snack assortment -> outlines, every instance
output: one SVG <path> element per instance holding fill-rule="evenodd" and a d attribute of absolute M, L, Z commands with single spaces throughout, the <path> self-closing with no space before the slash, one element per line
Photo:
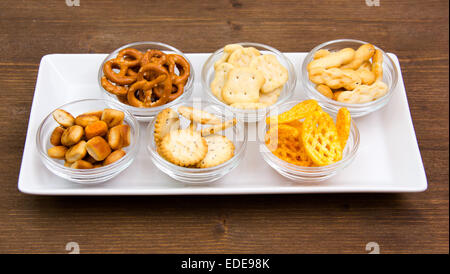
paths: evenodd
<path fill-rule="evenodd" d="M 177 111 L 168 108 L 160 112 L 155 119 L 154 132 L 154 139 L 157 151 L 164 159 L 178 166 L 192 168 L 205 168 L 217 166 L 231 159 L 234 155 L 235 148 L 233 142 L 226 137 L 217 133 L 237 124 L 235 119 L 222 122 L 222 119 L 210 113 L 190 107 L 184 106 L 180 106 Z M 180 116 L 190 121 L 189 127 L 181 129 Z M 208 125 L 198 130 L 198 124 Z"/>
<path fill-rule="evenodd" d="M 104 76 L 101 79 L 101 84 L 106 91 L 117 96 L 120 101 L 132 106 L 142 108 L 148 108 L 160 106 L 172 101 L 179 97 L 184 92 L 184 88 L 190 76 L 190 64 L 183 56 L 176 54 L 166 54 L 158 50 L 149 50 L 145 53 L 133 48 L 126 48 L 119 51 L 116 58 L 107 61 L 103 67 L 103 72 Z"/>
<path fill-rule="evenodd" d="M 340 161 L 350 133 L 351 119 L 349 111 L 345 108 L 341 108 L 337 115 L 336 124 L 328 113 L 324 112 L 315 100 L 306 100 L 296 105 L 289 110 L 276 116 L 271 116 L 266 119 L 269 128 L 265 136 L 265 142 L 267 147 L 274 155 L 283 160 L 292 164 L 305 167 L 324 166 Z"/>
<path fill-rule="evenodd" d="M 96 168 L 108 165 L 122 158 L 126 153 L 122 148 L 126 147 L 130 145 L 130 129 L 129 125 L 123 123 L 125 115 L 122 111 L 111 109 L 106 109 L 84 113 L 75 117 L 63 109 L 57 109 L 52 114 L 56 122 L 60 125 L 53 130 L 50 137 L 50 143 L 54 146 L 47 150 L 47 154 L 52 158 L 65 160 L 65 166 L 76 169 L 87 169 Z"/>
<path fill-rule="evenodd" d="M 313 57 L 314 60 L 309 63 L 307 67 L 309 79 L 315 84 L 317 91 L 329 98 L 340 102 L 356 104 L 365 103 L 376 100 L 386 94 L 388 90 L 388 86 L 383 81 L 383 71 L 382 67 L 383 61 L 383 53 L 370 44 L 365 44 L 360 46 L 357 50 L 350 48 L 345 48 L 335 52 L 331 52 L 324 49 L 318 50 Z"/>
<path fill-rule="evenodd" d="M 261 54 L 255 47 L 244 47 L 238 44 L 230 44 L 225 46 L 223 54 L 219 60 L 215 62 L 214 66 L 215 74 L 210 86 L 212 94 L 218 99 L 231 107 L 248 110 L 253 109 L 264 108 L 276 103 L 280 95 L 284 85 L 288 79 L 288 70 L 280 63 L 275 55 L 271 54 Z"/>

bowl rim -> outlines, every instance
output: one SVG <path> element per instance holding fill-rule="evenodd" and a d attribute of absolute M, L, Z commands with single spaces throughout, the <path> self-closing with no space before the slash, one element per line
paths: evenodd
<path fill-rule="evenodd" d="M 338 170 L 339 167 L 344 167 L 352 161 L 356 155 L 358 151 L 360 143 L 360 133 L 356 123 L 352 117 L 350 132 L 350 135 L 354 134 L 354 138 L 353 145 L 347 155 L 337 162 L 324 166 L 312 167 L 308 167 L 300 166 L 290 163 L 279 158 L 272 153 L 267 147 L 265 143 L 265 138 L 259 138 L 260 151 L 264 158 L 269 158 L 271 162 L 276 164 L 279 168 L 288 168 L 291 172 L 299 174 L 309 173 L 308 174 L 314 173 L 315 174 L 332 172 Z M 301 103 L 303 101 L 291 101 L 283 104 L 281 107 L 288 105 Z M 333 118 L 336 118 L 336 114 L 325 110 L 323 110 L 327 113 Z M 264 135 L 267 131 L 266 130 L 268 126 L 264 119 Z M 266 119 L 270 113 L 270 111 L 266 115 Z M 271 109 L 272 112 L 275 109 Z"/>
<path fill-rule="evenodd" d="M 56 164 L 56 168 L 60 169 L 66 173 L 76 175 L 82 177 L 89 177 L 95 175 L 100 175 L 109 171 L 114 170 L 130 160 L 133 160 L 137 152 L 138 146 L 140 139 L 140 132 L 139 123 L 135 117 L 131 113 L 125 109 L 121 108 L 117 103 L 110 100 L 100 99 L 80 99 L 82 100 L 77 100 L 66 103 L 54 109 L 43 119 L 38 128 L 36 135 L 36 139 L 37 149 L 40 155 L 45 161 Z M 64 109 L 64 107 L 79 103 L 86 102 L 89 101 L 99 101 L 107 105 L 112 104 L 118 110 L 122 111 L 130 118 L 134 132 L 135 132 L 133 137 L 134 141 L 132 145 L 130 143 L 130 149 L 125 156 L 116 161 L 109 165 L 103 166 L 98 168 L 88 169 L 74 169 L 60 164 L 56 162 L 54 158 L 49 157 L 43 149 L 44 144 L 41 143 L 41 135 L 44 134 L 43 129 L 44 124 L 49 120 L 53 118 L 52 115 L 55 110 L 60 109 Z"/>
<path fill-rule="evenodd" d="M 397 86 L 399 81 L 398 76 L 398 69 L 393 59 L 380 48 L 372 44 L 375 48 L 381 51 L 383 56 L 383 60 L 387 60 L 393 68 L 392 72 L 393 78 L 392 84 L 387 93 L 381 97 L 373 101 L 364 103 L 346 103 L 337 101 L 329 98 L 325 96 L 316 90 L 312 90 L 308 87 L 307 83 L 312 83 L 308 77 L 307 64 L 308 66 L 307 60 L 311 58 L 314 54 L 316 52 L 326 46 L 337 43 L 346 42 L 354 43 L 359 44 L 366 44 L 370 43 L 361 40 L 351 39 L 337 39 L 322 43 L 313 48 L 305 57 L 302 64 L 301 71 L 301 75 L 303 88 L 310 92 L 314 92 L 322 100 L 335 107 L 345 107 L 354 109 L 357 108 L 362 108 L 374 106 L 379 104 L 385 100 L 391 97 Z"/>
<path fill-rule="evenodd" d="M 156 119 L 155 117 L 148 125 L 146 129 L 146 140 L 145 145 L 147 150 L 152 157 L 156 157 L 156 160 L 165 164 L 172 169 L 183 172 L 189 172 L 193 176 L 200 175 L 200 176 L 226 167 L 241 158 L 241 155 L 245 153 L 247 145 L 248 139 L 248 134 L 244 124 L 236 118 L 236 125 L 233 130 L 237 131 L 239 127 L 242 127 L 243 138 L 242 143 L 238 151 L 227 161 L 219 165 L 207 168 L 195 168 L 185 167 L 179 166 L 168 161 L 161 156 L 156 150 L 157 149 L 152 149 L 152 146 L 156 148 L 154 137 L 154 132 L 153 130 Z M 182 103 L 176 106 L 191 105 L 197 102 L 191 100 Z M 209 105 L 214 105 L 219 107 L 221 106 L 217 104 L 208 100 L 201 101 Z M 228 116 L 221 114 L 221 118 L 230 119 L 228 114 Z"/>
<path fill-rule="evenodd" d="M 134 112 L 146 112 L 144 111 L 159 112 L 165 108 L 173 106 L 180 103 L 180 101 L 191 94 L 194 87 L 195 77 L 195 71 L 193 66 L 191 62 L 187 56 L 183 52 L 176 48 L 170 45 L 161 42 L 149 41 L 141 41 L 139 42 L 135 42 L 124 45 L 114 50 L 105 57 L 102 62 L 98 70 L 97 81 L 100 88 L 104 93 L 115 101 L 124 108 L 130 109 Z M 170 102 L 160 106 L 149 108 L 142 108 L 136 107 L 123 103 L 117 99 L 116 95 L 112 94 L 105 90 L 101 84 L 101 79 L 103 76 L 103 68 L 105 63 L 113 58 L 120 50 L 141 45 L 156 45 L 161 47 L 165 47 L 186 59 L 190 66 L 190 74 L 187 82 L 184 88 L 184 93 L 174 100 Z M 139 115 L 150 116 L 153 114 L 147 114 L 143 113 Z"/>
<path fill-rule="evenodd" d="M 294 94 L 297 83 L 297 72 L 292 62 L 280 51 L 268 45 L 260 43 L 252 42 L 239 42 L 230 44 L 237 44 L 243 46 L 250 46 L 264 48 L 264 49 L 276 54 L 278 59 L 279 56 L 287 64 L 288 68 L 288 73 L 290 80 L 292 77 L 292 86 L 290 90 L 286 91 L 287 95 L 283 98 L 279 98 L 277 102 L 270 106 L 263 108 L 258 109 L 246 110 L 234 108 L 221 101 L 212 94 L 210 87 L 206 81 L 206 74 L 210 67 L 214 65 L 213 61 L 214 57 L 223 52 L 225 46 L 217 50 L 210 54 L 206 61 L 203 63 L 201 71 L 201 82 L 202 88 L 207 95 L 212 99 L 214 103 L 222 105 L 226 107 L 231 111 L 237 113 L 241 115 L 250 114 L 256 114 L 264 116 L 266 110 L 273 106 L 277 106 L 285 102 L 291 98 Z"/>

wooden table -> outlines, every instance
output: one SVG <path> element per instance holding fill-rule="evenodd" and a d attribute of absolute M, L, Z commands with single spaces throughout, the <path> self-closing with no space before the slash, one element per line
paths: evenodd
<path fill-rule="evenodd" d="M 0 129 L 1 165 L 0 180 L 0 252 L 66 253 L 65 244 L 73 241 L 79 244 L 81 253 L 173 253 L 177 252 L 202 253 L 366 253 L 367 242 L 378 242 L 381 253 L 447 253 L 449 249 L 449 119 L 448 1 L 434 1 L 380 0 L 380 6 L 367 6 L 365 0 L 342 1 L 288 1 L 278 2 L 263 0 L 250 2 L 238 0 L 204 1 L 131 1 L 81 0 L 79 6 L 68 7 L 65 0 L 41 1 L 24 1 L 2 0 L 0 4 Z M 198 197 L 43 197 L 23 195 L 17 191 L 17 182 L 39 61 L 43 55 L 51 53 L 107 53 L 121 45 L 134 41 L 162 41 L 187 52 L 210 52 L 228 43 L 242 41 L 253 41 L 268 44 L 282 51 L 308 51 L 319 43 L 338 38 L 352 38 L 369 41 L 397 55 L 402 66 L 411 112 L 430 187 L 425 193 L 406 194 L 281 195 Z"/>

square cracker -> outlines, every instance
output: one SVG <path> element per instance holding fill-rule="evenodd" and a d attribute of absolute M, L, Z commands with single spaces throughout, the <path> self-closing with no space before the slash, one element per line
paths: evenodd
<path fill-rule="evenodd" d="M 211 83 L 211 90 L 214 96 L 220 100 L 223 101 L 222 95 L 222 91 L 226 81 L 229 71 L 234 68 L 234 66 L 228 63 L 220 63 L 215 70 L 215 75 L 213 80 Z"/>
<path fill-rule="evenodd" d="M 265 81 L 263 74 L 257 70 L 246 67 L 232 69 L 229 73 L 222 92 L 222 97 L 225 103 L 230 104 L 236 103 L 251 102 L 258 102 L 260 96 L 259 91 Z"/>
<path fill-rule="evenodd" d="M 283 86 L 280 87 L 268 93 L 262 93 L 260 94 L 259 103 L 262 103 L 266 105 L 266 106 L 270 106 L 276 103 L 283 89 Z"/>
<path fill-rule="evenodd" d="M 234 51 L 239 49 L 243 49 L 243 47 L 241 45 L 237 44 L 229 44 L 224 47 L 224 51 L 220 59 L 218 60 L 214 63 L 214 69 L 216 69 L 217 71 L 218 66 L 222 64 L 227 62 L 230 56 Z"/>
<path fill-rule="evenodd" d="M 286 83 L 288 79 L 288 71 L 284 66 L 280 64 L 276 56 L 271 54 L 266 54 L 254 58 L 249 66 L 259 71 L 263 74 L 265 78 L 265 82 L 261 89 L 261 93 L 268 93 L 273 91 Z"/>
<path fill-rule="evenodd" d="M 247 47 L 245 48 L 241 48 L 236 50 L 230 55 L 228 59 L 228 63 L 229 63 L 236 67 L 248 67 L 253 59 L 256 57 L 260 56 L 261 54 L 256 48 L 252 47 Z"/>

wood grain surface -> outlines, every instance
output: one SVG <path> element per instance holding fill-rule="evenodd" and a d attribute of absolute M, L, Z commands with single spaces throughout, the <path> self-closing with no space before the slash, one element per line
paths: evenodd
<path fill-rule="evenodd" d="M 380 0 L 380 6 L 367 6 L 365 0 L 340 1 L 243 1 L 239 0 L 201 1 L 130 1 L 80 0 L 80 7 L 68 7 L 65 0 L 39 1 L 1 0 L 0 5 L 0 168 L 0 253 L 66 253 L 66 242 L 79 242 L 81 253 L 364 253 L 367 242 L 378 242 L 382 253 L 448 253 L 449 249 L 449 36 L 449 3 L 445 0 L 416 1 L 398 0 L 394 1 Z M 210 52 L 228 43 L 242 41 L 252 41 L 268 44 L 282 51 L 308 51 L 319 43 L 338 38 L 352 38 L 368 41 L 398 56 L 402 67 L 411 113 L 430 188 L 424 193 L 398 194 L 286 195 L 195 197 L 44 197 L 23 195 L 17 191 L 17 183 L 39 62 L 43 55 L 51 53 L 106 53 L 124 44 L 135 41 L 161 41 L 172 45 L 185 52 Z"/>

